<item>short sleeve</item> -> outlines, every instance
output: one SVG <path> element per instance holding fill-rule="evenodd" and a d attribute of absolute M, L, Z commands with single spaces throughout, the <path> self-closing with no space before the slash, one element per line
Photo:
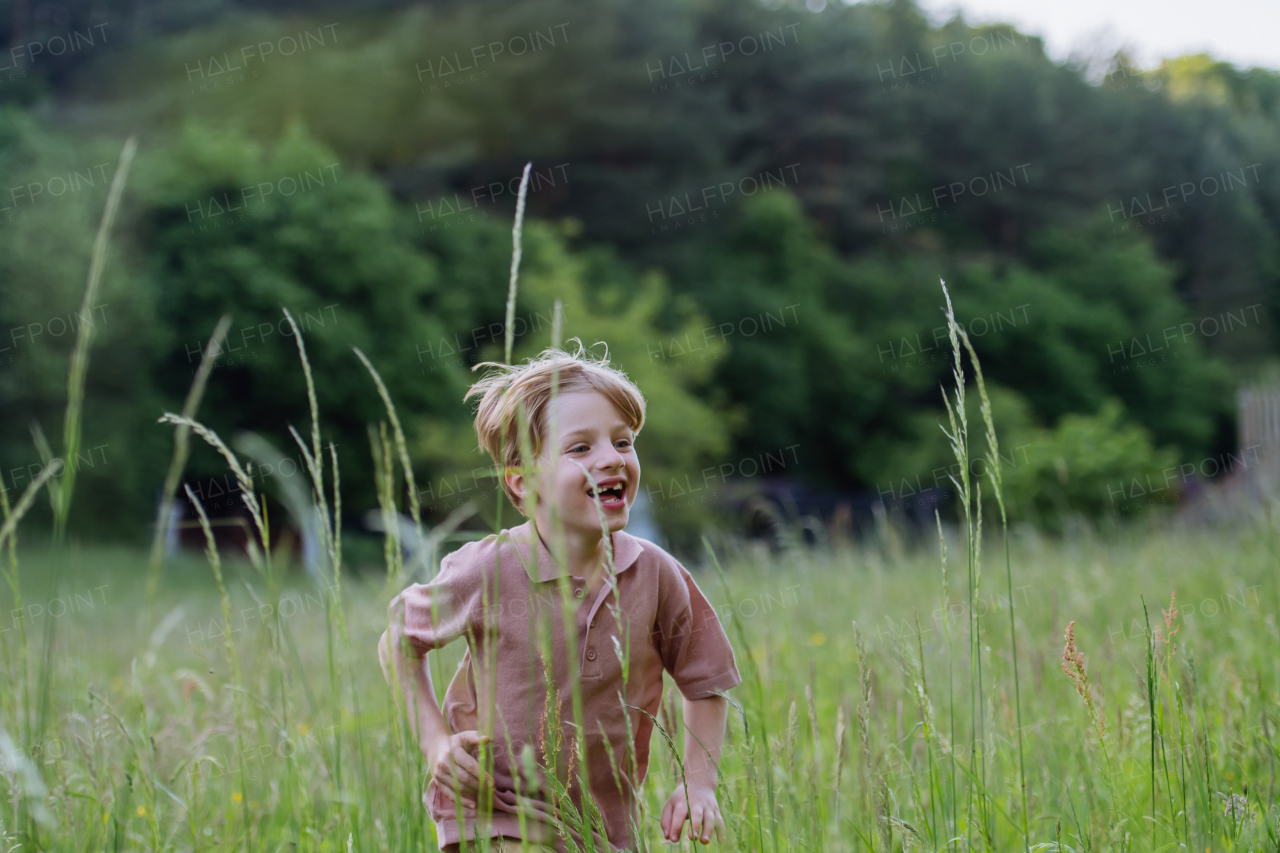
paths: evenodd
<path fill-rule="evenodd" d="M 663 566 L 655 638 L 663 664 L 686 700 L 706 698 L 718 691 L 725 691 L 741 683 L 732 646 L 714 610 L 688 571 L 672 558 L 670 565 Z"/>
<path fill-rule="evenodd" d="M 412 584 L 390 601 L 389 610 L 391 636 L 397 647 L 407 648 L 420 657 L 429 651 L 442 647 L 467 633 L 473 620 L 474 610 L 478 603 L 478 584 L 465 569 L 466 561 L 458 560 L 456 553 L 447 556 L 442 562 L 439 574 L 428 584 Z"/>

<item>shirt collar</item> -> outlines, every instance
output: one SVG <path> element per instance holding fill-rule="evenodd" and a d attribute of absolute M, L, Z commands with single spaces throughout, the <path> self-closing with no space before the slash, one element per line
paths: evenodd
<path fill-rule="evenodd" d="M 549 582 L 567 574 L 553 557 L 540 537 L 536 535 L 532 521 L 504 532 L 500 537 L 510 543 L 521 565 L 535 582 Z M 633 565 L 643 550 L 640 540 L 622 531 L 611 534 L 613 549 L 614 575 L 620 573 Z M 537 561 L 534 567 L 530 558 L 530 542 L 537 540 Z"/>

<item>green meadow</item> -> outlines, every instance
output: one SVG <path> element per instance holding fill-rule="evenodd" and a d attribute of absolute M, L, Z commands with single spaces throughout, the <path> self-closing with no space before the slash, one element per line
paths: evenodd
<path fill-rule="evenodd" d="M 693 571 L 730 632 L 745 680 L 738 688 L 719 780 L 730 850 L 1272 850 L 1277 846 L 1276 731 L 1280 681 L 1275 528 L 1262 523 L 1209 532 L 1165 529 L 1055 542 L 1028 532 L 1011 534 L 1012 599 L 1019 672 L 1015 683 L 1010 652 L 1010 599 L 1000 560 L 986 561 L 970 598 L 961 531 L 948 528 L 946 581 L 937 542 L 884 542 L 769 551 L 729 548 L 718 554 L 724 577 L 704 558 Z M 434 835 L 422 804 L 423 762 L 405 734 L 375 658 L 390 595 L 383 575 L 343 578 L 341 586 L 303 582 L 299 570 L 273 588 L 246 562 L 229 559 L 223 567 L 228 611 L 207 564 L 188 557 L 171 566 L 150 608 L 140 579 L 147 555 L 129 550 L 68 549 L 57 591 L 41 583 L 53 574 L 53 552 L 20 553 L 25 594 L 19 611 L 6 599 L 3 633 L 3 728 L 31 761 L 5 768 L 4 826 L 11 840 L 26 831 L 49 850 L 432 850 Z M 644 792 L 648 848 L 661 850 L 657 812 L 679 769 L 659 735 Z M 1064 630 L 1070 622 L 1087 676 L 1093 711 L 1063 668 Z M 431 664 L 441 694 L 462 653 L 453 646 Z M 678 744 L 678 703 L 661 720 Z M 977 627 L 979 658 L 970 660 L 971 628 Z"/>

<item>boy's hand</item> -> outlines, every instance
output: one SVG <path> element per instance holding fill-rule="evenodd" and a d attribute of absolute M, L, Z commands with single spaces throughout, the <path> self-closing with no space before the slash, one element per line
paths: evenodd
<path fill-rule="evenodd" d="M 690 824 L 690 838 L 709 844 L 713 833 L 717 841 L 724 842 L 725 826 L 719 810 L 714 787 L 694 782 L 687 785 L 687 797 L 684 789 L 678 788 L 668 799 L 663 809 L 661 825 L 664 838 L 670 842 L 679 842 L 686 819 Z"/>
<path fill-rule="evenodd" d="M 486 774 L 482 784 L 480 767 L 477 759 L 479 746 L 489 742 L 490 738 L 472 730 L 441 738 L 425 751 L 432 777 L 450 797 L 457 795 L 469 808 L 475 808 L 482 788 L 492 787 L 493 783 L 492 777 Z"/>

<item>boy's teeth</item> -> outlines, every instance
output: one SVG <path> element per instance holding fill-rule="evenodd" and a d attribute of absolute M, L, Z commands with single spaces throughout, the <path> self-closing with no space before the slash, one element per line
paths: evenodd
<path fill-rule="evenodd" d="M 624 488 L 624 484 L 613 484 L 615 485 L 596 487 L 588 494 L 603 499 L 622 499 Z"/>

